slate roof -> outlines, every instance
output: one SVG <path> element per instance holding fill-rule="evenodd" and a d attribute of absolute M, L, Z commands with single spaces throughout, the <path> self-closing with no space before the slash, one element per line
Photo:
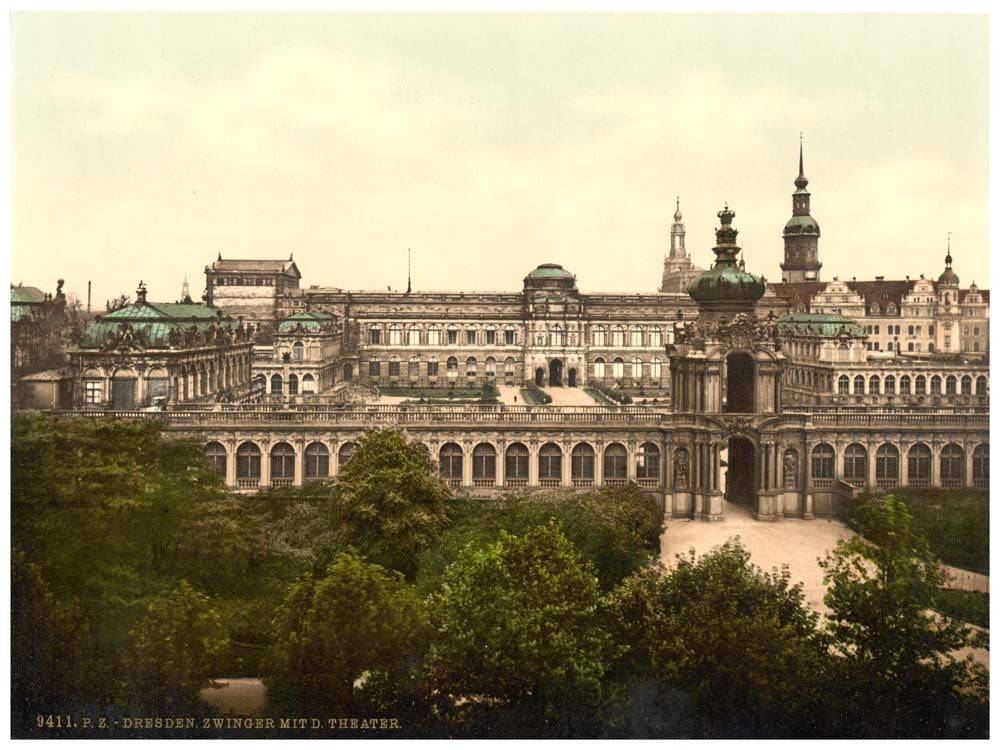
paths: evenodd
<path fill-rule="evenodd" d="M 220 309 L 205 305 L 177 303 L 147 303 L 137 302 L 104 315 L 87 327 L 80 342 L 82 348 L 102 347 L 108 336 L 117 334 L 122 324 L 129 323 L 136 334 L 140 336 L 145 346 L 156 348 L 165 348 L 169 346 L 169 337 L 172 330 L 176 329 L 183 334 L 193 326 L 201 333 L 213 326 L 235 326 L 232 318 L 223 316 Z"/>
<path fill-rule="evenodd" d="M 293 260 L 241 259 L 220 259 L 213 262 L 208 268 L 214 272 L 235 273 L 243 272 L 252 273 L 286 273 L 291 272 L 297 279 L 302 277 Z"/>

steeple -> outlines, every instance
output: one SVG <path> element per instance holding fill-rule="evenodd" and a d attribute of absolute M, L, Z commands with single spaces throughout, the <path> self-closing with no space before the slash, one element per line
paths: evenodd
<path fill-rule="evenodd" d="M 411 251 L 408 247 L 408 280 L 406 294 L 410 294 L 412 290 L 411 275 Z"/>
<path fill-rule="evenodd" d="M 687 257 L 685 246 L 685 226 L 682 222 L 683 217 L 679 207 L 679 195 L 676 199 L 676 209 L 673 216 L 674 222 L 671 227 L 671 240 L 669 258 L 683 258 Z"/>
<path fill-rule="evenodd" d="M 190 300 L 189 287 L 189 283 L 185 274 L 183 281 L 182 288 L 182 293 L 181 297 L 182 301 Z"/>
<path fill-rule="evenodd" d="M 818 239 L 821 233 L 818 224 L 811 215 L 810 194 L 807 189 L 808 181 L 804 173 L 803 139 L 800 132 L 799 172 L 794 182 L 796 189 L 793 194 L 793 215 L 784 228 L 784 261 L 781 265 L 783 282 L 819 281 L 819 272 L 822 266 L 818 259 Z"/>
<path fill-rule="evenodd" d="M 950 236 L 951 232 L 948 232 L 947 239 L 947 253 L 945 259 L 945 270 L 938 279 L 938 286 L 951 286 L 958 287 L 960 282 L 959 278 L 952 268 L 952 257 L 950 251 Z"/>

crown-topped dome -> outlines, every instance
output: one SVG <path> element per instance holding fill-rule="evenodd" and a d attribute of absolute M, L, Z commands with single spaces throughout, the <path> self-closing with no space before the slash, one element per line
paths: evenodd
<path fill-rule="evenodd" d="M 740 247 L 735 243 L 739 231 L 731 226 L 735 213 L 726 205 L 723 210 L 717 213 L 722 225 L 716 230 L 717 244 L 713 250 L 718 258 L 712 268 L 693 279 L 688 290 L 691 297 L 701 305 L 714 306 L 719 304 L 738 303 L 753 304 L 765 294 L 765 284 L 763 279 L 741 270 L 737 263 L 736 256 L 740 251 Z"/>
<path fill-rule="evenodd" d="M 675 212 L 673 216 L 675 222 L 679 222 L 682 221 L 683 217 L 680 210 L 679 205 L 679 196 L 677 196 L 676 201 L 676 208 Z"/>

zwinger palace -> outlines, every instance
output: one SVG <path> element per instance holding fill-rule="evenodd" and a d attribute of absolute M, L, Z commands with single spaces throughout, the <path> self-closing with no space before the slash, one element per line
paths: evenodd
<path fill-rule="evenodd" d="M 163 419 L 167 432 L 200 441 L 208 459 L 235 489 L 246 491 L 329 478 L 351 458 L 357 438 L 374 428 L 398 428 L 427 449 L 454 490 L 482 497 L 515 489 L 550 488 L 574 489 L 634 484 L 655 495 L 667 515 L 723 520 L 726 500 L 748 505 L 758 520 L 832 515 L 853 492 L 902 486 L 988 487 L 988 290 L 961 286 L 948 248 L 938 279 L 820 280 L 819 224 L 812 216 L 801 150 L 791 215 L 783 231 L 782 282 L 771 284 L 746 270 L 729 206 L 719 210 L 714 262 L 707 271 L 694 266 L 685 246 L 685 226 L 678 201 L 659 291 L 646 294 L 583 294 L 571 270 L 546 262 L 526 274 L 521 291 L 488 293 L 371 292 L 302 285 L 295 261 L 218 259 L 207 266 L 204 304 L 147 302 L 143 285 L 135 302 L 94 321 L 70 352 L 73 412 Z"/>

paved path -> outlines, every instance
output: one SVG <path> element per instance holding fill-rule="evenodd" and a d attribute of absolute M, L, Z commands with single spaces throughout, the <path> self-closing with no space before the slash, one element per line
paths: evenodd
<path fill-rule="evenodd" d="M 581 388 L 577 387 L 547 387 L 542 389 L 551 396 L 553 406 L 593 406 L 600 405 Z"/>

